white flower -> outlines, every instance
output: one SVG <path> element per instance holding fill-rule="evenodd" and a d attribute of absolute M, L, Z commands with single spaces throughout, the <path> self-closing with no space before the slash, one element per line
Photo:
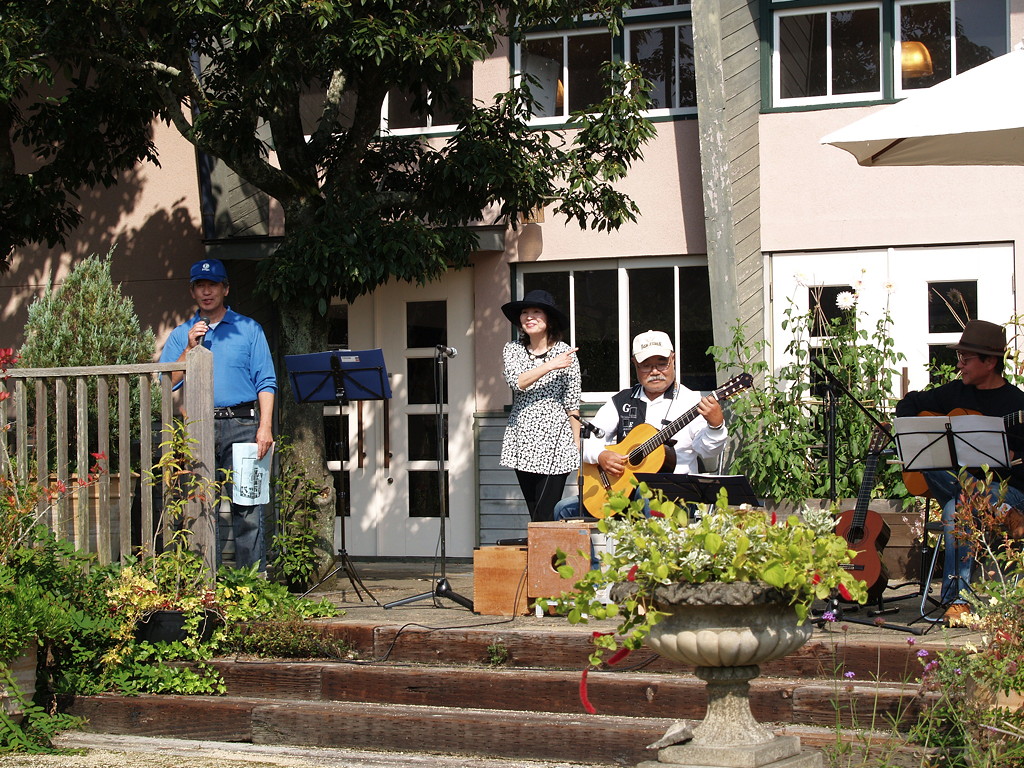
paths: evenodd
<path fill-rule="evenodd" d="M 841 310 L 846 311 L 851 309 L 855 306 L 857 299 L 856 295 L 852 292 L 848 291 L 842 291 L 837 296 L 836 301 L 837 307 Z"/>
<path fill-rule="evenodd" d="M 891 281 L 887 281 L 883 286 L 888 294 L 892 294 L 895 290 L 895 284 Z"/>

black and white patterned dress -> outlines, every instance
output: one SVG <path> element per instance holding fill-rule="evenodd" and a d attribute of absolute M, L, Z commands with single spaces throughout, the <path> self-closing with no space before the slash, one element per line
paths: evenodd
<path fill-rule="evenodd" d="M 513 393 L 513 403 L 504 437 L 500 461 L 502 466 L 538 474 L 556 475 L 575 471 L 579 465 L 579 454 L 573 439 L 573 433 L 567 411 L 579 410 L 581 393 L 581 376 L 578 360 L 574 359 L 570 367 L 548 372 L 525 390 L 519 389 L 517 382 L 520 375 L 571 349 L 565 342 L 558 342 L 542 356 L 534 357 L 521 342 L 509 342 L 503 349 L 504 375 Z"/>

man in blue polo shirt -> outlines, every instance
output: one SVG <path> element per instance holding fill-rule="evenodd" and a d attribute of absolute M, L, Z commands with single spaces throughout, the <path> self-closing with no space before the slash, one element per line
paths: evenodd
<path fill-rule="evenodd" d="M 232 446 L 236 443 L 256 443 L 259 458 L 263 457 L 273 444 L 272 424 L 274 400 L 277 387 L 274 365 L 263 329 L 255 320 L 232 311 L 225 303 L 230 288 L 225 266 L 217 259 L 206 259 L 192 265 L 190 273 L 190 292 L 198 308 L 192 317 L 172 331 L 162 351 L 160 362 L 184 361 L 187 351 L 201 344 L 212 351 L 214 372 L 215 442 L 215 463 L 220 479 L 232 466 Z M 249 506 L 231 503 L 236 567 L 247 567 L 258 562 L 261 571 L 265 569 L 263 505 Z M 171 377 L 175 387 L 181 386 L 184 372 L 174 372 Z M 225 487 L 225 494 L 231 497 L 231 484 Z M 218 545 L 217 562 L 222 558 Z"/>

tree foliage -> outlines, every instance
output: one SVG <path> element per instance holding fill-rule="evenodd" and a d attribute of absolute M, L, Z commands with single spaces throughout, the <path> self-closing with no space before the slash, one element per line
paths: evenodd
<path fill-rule="evenodd" d="M 469 1 L 358 0 L 112 0 L 75 6 L 43 0 L 14 0 L 3 5 L 4 38 L 18 43 L 4 48 L 1 101 L 12 141 L 31 148 L 41 166 L 31 172 L 14 172 L 13 162 L 3 163 L 5 227 L 0 248 L 19 245 L 51 214 L 41 233 L 50 243 L 80 219 L 72 200 L 77 187 L 111 183 L 117 171 L 142 158 L 156 159 L 148 130 L 155 116 L 169 121 L 200 150 L 219 159 L 284 206 L 287 234 L 277 254 L 265 264 L 264 284 L 275 301 L 304 304 L 323 314 L 332 296 L 354 298 L 394 278 L 417 281 L 433 280 L 448 268 L 466 264 L 474 242 L 465 227 L 492 203 L 512 225 L 537 206 L 549 203 L 584 227 L 613 228 L 637 216 L 635 205 L 614 188 L 653 131 L 639 116 L 646 93 L 637 71 L 608 67 L 608 100 L 573 118 L 571 136 L 537 131 L 528 124 L 533 103 L 528 81 L 484 105 L 459 99 L 450 81 L 492 53 L 498 40 L 539 24 L 569 25 L 587 12 L 616 25 L 619 0 L 540 0 L 483 4 Z M 459 133 L 444 143 L 380 134 L 382 104 L 393 88 L 418 96 L 413 108 L 454 113 L 461 122 Z"/>
<path fill-rule="evenodd" d="M 573 115 L 562 131 L 539 130 L 530 123 L 536 82 L 509 80 L 509 90 L 481 102 L 460 98 L 452 80 L 496 52 L 498 44 L 536 26 L 568 27 L 583 19 L 617 29 L 623 0 L 301 0 L 101 0 L 72 4 L 62 0 L 0 0 L 0 129 L 6 140 L 0 147 L 0 254 L 29 241 L 57 242 L 81 219 L 73 198 L 80 187 L 107 184 L 140 159 L 157 160 L 150 131 L 154 118 L 169 122 L 201 152 L 221 160 L 247 182 L 281 203 L 286 234 L 273 256 L 262 262 L 259 284 L 274 303 L 281 323 L 280 353 L 303 353 L 327 347 L 327 308 L 334 297 L 354 299 L 393 279 L 423 284 L 468 263 L 476 239 L 468 226 L 490 207 L 512 226 L 543 205 L 586 228 L 613 229 L 637 217 L 636 204 L 615 188 L 654 131 L 641 114 L 647 103 L 647 83 L 635 67 L 607 66 L 605 100 Z M 323 463 L 323 436 L 315 409 L 294 407 L 283 395 L 283 429 L 296 437 L 296 454 L 309 467 L 320 465 L 325 535 L 334 516 L 333 488 Z M 450 138 L 394 135 L 381 130 L 382 108 L 390 91 L 410 94 L 414 111 L 454 115 L 459 127 Z M 33 168 L 15 164 L 15 148 L 34 156 Z"/>

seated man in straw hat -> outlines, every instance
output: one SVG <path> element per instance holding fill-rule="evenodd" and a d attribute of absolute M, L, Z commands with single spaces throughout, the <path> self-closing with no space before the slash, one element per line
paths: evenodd
<path fill-rule="evenodd" d="M 1003 374 L 1006 339 L 1004 327 L 981 320 L 971 320 L 965 325 L 960 341 L 949 346 L 957 352 L 957 367 L 961 377 L 931 390 L 911 392 L 896 405 L 896 417 L 919 415 L 923 412 L 945 414 L 962 409 L 990 416 L 1004 416 L 1024 409 L 1024 391 L 1006 381 Z M 955 470 L 933 470 L 922 473 L 932 496 L 942 508 L 944 559 L 941 603 L 948 606 L 944 618 L 952 623 L 969 610 L 961 595 L 961 586 L 969 583 L 974 559 L 964 541 L 954 534 L 955 513 L 961 490 Z M 1009 485 L 1003 501 L 1012 508 L 1024 508 L 1024 466 L 1018 465 L 1009 470 Z M 1007 428 L 1007 439 L 1011 455 L 1024 456 L 1024 431 L 1019 422 Z M 998 484 L 990 489 L 994 503 L 998 503 Z"/>

